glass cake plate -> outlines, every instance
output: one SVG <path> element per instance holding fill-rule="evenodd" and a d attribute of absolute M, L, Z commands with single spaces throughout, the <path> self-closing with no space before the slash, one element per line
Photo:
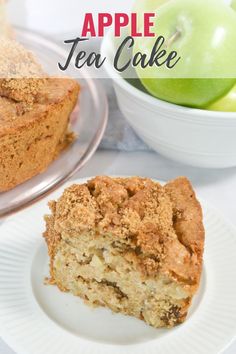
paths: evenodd
<path fill-rule="evenodd" d="M 85 68 L 74 73 L 72 69 L 66 73 L 68 76 L 77 77 L 81 87 L 81 91 L 78 103 L 74 111 L 71 116 L 71 129 L 77 137 L 73 144 L 63 152 L 60 155 L 49 167 L 45 172 L 35 177 L 9 191 L 0 194 L 0 218 L 1 218 L 20 210 L 34 203 L 63 184 L 68 179 L 85 165 L 95 152 L 103 136 L 106 127 L 108 116 L 108 105 L 106 95 L 98 80 L 94 80 L 88 77 Z M 67 57 L 68 53 L 62 49 L 59 45 L 48 39 L 28 30 L 17 28 L 16 33 L 17 40 L 30 50 L 34 52 L 46 71 L 58 75 L 57 66 L 58 61 L 64 63 Z"/>

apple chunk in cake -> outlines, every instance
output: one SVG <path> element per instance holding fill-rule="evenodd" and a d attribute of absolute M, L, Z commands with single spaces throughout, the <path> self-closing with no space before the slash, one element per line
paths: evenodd
<path fill-rule="evenodd" d="M 50 259 L 51 282 L 57 285 L 61 291 L 67 291 L 84 299 L 88 305 L 109 307 L 112 311 L 136 317 L 155 327 L 171 327 L 184 321 L 193 296 L 198 289 L 202 268 L 202 259 L 204 244 L 204 232 L 201 207 L 187 178 L 179 178 L 163 186 L 150 180 L 136 177 L 124 178 L 96 177 L 85 184 L 72 186 L 66 190 L 58 201 L 50 202 L 51 215 L 46 216 L 46 229 L 44 236 L 47 242 Z"/>

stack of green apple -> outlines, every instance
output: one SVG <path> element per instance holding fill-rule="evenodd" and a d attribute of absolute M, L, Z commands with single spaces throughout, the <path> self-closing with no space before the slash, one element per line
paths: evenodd
<path fill-rule="evenodd" d="M 157 17 L 155 23 L 155 30 L 158 35 L 163 35 L 168 42 L 168 48 L 181 53 L 181 64 L 178 64 L 178 77 L 173 78 L 171 70 L 165 73 L 165 79 L 156 71 L 160 69 L 155 67 L 149 69 L 148 76 L 142 71 L 147 69 L 136 68 L 137 74 L 143 85 L 150 94 L 158 98 L 175 104 L 203 109 L 228 112 L 236 112 L 236 80 L 235 76 L 221 77 L 210 77 L 204 76 L 207 72 L 211 73 L 215 71 L 218 72 L 223 65 L 230 69 L 232 68 L 232 73 L 236 71 L 236 0 L 140 0 L 136 0 L 134 12 L 138 12 L 141 26 L 142 14 L 146 12 L 157 12 Z M 135 49 L 136 52 L 151 53 L 155 39 L 148 39 L 137 41 Z M 203 76 L 199 76 L 191 77 L 192 73 L 198 72 L 199 68 L 204 68 L 204 72 Z M 178 36 L 173 36 L 174 32 L 178 32 Z M 151 70 L 156 70 L 152 75 Z M 168 41 L 169 38 L 174 40 Z"/>

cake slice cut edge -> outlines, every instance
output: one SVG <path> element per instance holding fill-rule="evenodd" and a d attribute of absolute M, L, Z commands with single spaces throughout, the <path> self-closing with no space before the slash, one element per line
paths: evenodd
<path fill-rule="evenodd" d="M 202 269 L 202 261 L 204 246 L 204 229 L 202 219 L 202 210 L 189 181 L 182 177 L 168 183 L 164 186 L 151 180 L 137 177 L 127 178 L 112 178 L 103 176 L 95 178 L 82 185 L 73 185 L 66 189 L 59 200 L 50 202 L 51 214 L 46 216 L 46 230 L 44 234 L 47 243 L 50 260 L 50 283 L 57 285 L 59 289 L 80 297 L 90 306 L 102 306 L 110 308 L 114 312 L 121 313 L 139 318 L 154 327 L 173 327 L 185 320 L 193 297 L 198 290 Z"/>

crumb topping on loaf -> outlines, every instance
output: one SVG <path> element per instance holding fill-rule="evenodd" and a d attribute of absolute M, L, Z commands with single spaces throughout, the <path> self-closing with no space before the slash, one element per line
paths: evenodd
<path fill-rule="evenodd" d="M 45 74 L 41 66 L 30 51 L 26 50 L 24 47 L 14 40 L 6 39 L 1 38 L 0 45 L 0 96 L 5 97 L 17 102 L 27 103 L 27 108 L 32 103 L 33 103 L 45 84 Z"/>
<path fill-rule="evenodd" d="M 149 179 L 136 177 L 128 178 L 97 177 L 82 185 L 73 185 L 64 191 L 63 195 L 57 202 L 53 201 L 50 205 L 52 215 L 46 217 L 47 225 L 47 230 L 44 235 L 48 244 L 50 257 L 53 259 L 58 244 L 64 235 L 74 238 L 82 234 L 91 233 L 95 237 L 112 234 L 118 248 L 121 241 L 126 246 L 125 257 L 137 264 L 143 275 L 154 277 L 160 273 L 165 274 L 184 284 L 192 286 L 198 286 L 201 271 L 204 240 L 204 230 L 202 222 L 202 212 L 190 182 L 184 177 L 175 180 L 163 186 Z"/>

